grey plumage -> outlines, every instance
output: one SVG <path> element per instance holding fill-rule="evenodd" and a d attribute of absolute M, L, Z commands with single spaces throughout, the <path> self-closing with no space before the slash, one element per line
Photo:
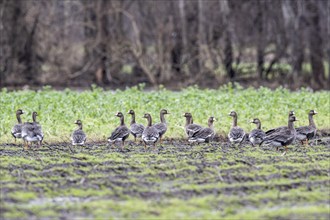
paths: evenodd
<path fill-rule="evenodd" d="M 154 145 L 154 147 L 156 143 L 160 137 L 159 132 L 153 125 L 152 127 L 152 119 L 150 114 L 149 113 L 145 113 L 147 114 L 144 114 L 144 119 L 145 117 L 148 121 L 148 123 L 144 130 L 142 134 L 142 139 L 146 148 L 146 145 Z"/>
<path fill-rule="evenodd" d="M 187 118 L 186 119 L 185 131 L 189 139 L 191 137 L 200 130 L 202 129 L 202 126 L 193 123 L 193 119 L 192 114 L 187 112 L 186 114 L 185 112 L 183 116 Z"/>
<path fill-rule="evenodd" d="M 12 136 L 15 138 L 15 142 L 16 142 L 16 138 L 22 138 L 22 126 L 23 126 L 20 116 L 25 113 L 20 109 L 16 111 L 16 117 L 18 122 L 19 123 L 14 125 L 11 131 Z"/>
<path fill-rule="evenodd" d="M 233 117 L 233 123 L 231 128 L 228 134 L 229 141 L 234 144 L 236 144 L 240 143 L 244 140 L 245 136 L 245 131 L 237 125 L 237 119 L 238 117 L 236 112 L 235 111 L 231 111 L 229 115 L 229 116 Z"/>
<path fill-rule="evenodd" d="M 81 120 L 78 120 L 74 123 L 78 125 L 78 129 L 73 132 L 71 136 L 72 144 L 73 145 L 84 145 L 85 142 L 87 137 L 86 136 L 86 135 L 82 129 L 82 124 Z"/>
<path fill-rule="evenodd" d="M 302 142 L 305 141 L 306 141 L 307 144 L 309 139 L 310 140 L 313 139 L 316 135 L 317 130 L 316 127 L 315 122 L 314 124 L 313 116 L 317 114 L 317 112 L 313 110 L 310 110 L 308 115 L 309 119 L 309 125 L 307 126 L 302 126 L 297 128 L 296 131 L 296 139 Z"/>
<path fill-rule="evenodd" d="M 122 143 L 122 148 L 124 145 L 125 140 L 129 137 L 130 131 L 127 127 L 124 122 L 124 115 L 120 112 L 119 112 L 115 115 L 118 117 L 119 117 L 121 122 L 119 126 L 113 131 L 111 135 L 108 139 L 108 142 L 113 143 L 117 141 L 121 141 Z"/>
<path fill-rule="evenodd" d="M 287 128 L 287 126 L 282 126 L 268 130 L 264 133 L 266 133 L 266 135 L 271 135 L 269 134 L 280 132 L 282 130 Z M 295 115 L 295 113 L 293 110 L 289 111 L 288 118 L 288 120 L 291 116 Z"/>
<path fill-rule="evenodd" d="M 266 136 L 265 132 L 261 130 L 261 123 L 259 119 L 257 118 L 254 119 L 250 122 L 253 123 L 257 125 L 257 128 L 252 130 L 249 134 L 249 140 L 252 144 L 253 146 L 258 145 L 260 145 L 265 137 Z"/>
<path fill-rule="evenodd" d="M 169 114 L 169 113 L 166 109 L 162 109 L 160 112 L 160 121 L 162 122 L 154 124 L 153 126 L 158 130 L 160 139 L 161 140 L 163 135 L 166 133 L 167 129 L 167 124 L 164 116 L 165 114 Z"/>
<path fill-rule="evenodd" d="M 135 112 L 132 110 L 131 109 L 128 113 L 129 115 L 130 113 L 132 118 L 131 121 L 130 126 L 130 130 L 131 134 L 134 136 L 135 142 L 137 137 L 141 137 L 143 132 L 145 128 L 142 124 L 140 124 L 136 123 L 135 118 Z"/>
<path fill-rule="evenodd" d="M 214 121 L 216 121 L 214 117 L 213 116 L 208 119 L 208 127 L 203 128 L 199 130 L 190 137 L 189 136 L 188 141 L 192 143 L 195 142 L 201 143 L 204 142 L 208 143 L 213 140 L 213 139 L 215 135 L 213 124 Z"/>
<path fill-rule="evenodd" d="M 41 125 L 36 121 L 37 112 L 33 112 L 32 116 L 33 120 L 33 122 L 27 122 L 23 124 L 22 129 L 22 139 L 24 140 L 25 144 L 25 148 L 28 148 L 28 142 L 38 142 L 39 147 L 44 137 L 44 134 L 43 134 Z"/>
<path fill-rule="evenodd" d="M 286 146 L 290 145 L 295 140 L 296 136 L 296 131 L 294 128 L 294 121 L 297 121 L 296 117 L 293 114 L 291 117 L 290 115 L 288 122 L 288 126 L 284 129 L 279 130 L 281 131 L 274 132 L 266 136 L 261 144 L 261 145 L 272 146 L 277 148 L 280 147 L 284 146 L 286 151 L 288 151 L 287 150 Z"/>

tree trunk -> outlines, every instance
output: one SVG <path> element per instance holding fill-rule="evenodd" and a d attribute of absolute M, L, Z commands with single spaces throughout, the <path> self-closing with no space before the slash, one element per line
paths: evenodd
<path fill-rule="evenodd" d="M 227 75 L 232 81 L 235 77 L 235 72 L 232 66 L 233 62 L 233 55 L 232 36 L 230 28 L 230 23 L 229 25 L 228 16 L 230 15 L 230 11 L 229 7 L 228 0 L 221 0 L 219 1 L 221 10 L 225 36 L 224 42 L 225 40 L 224 53 L 224 63 Z"/>
<path fill-rule="evenodd" d="M 304 59 L 304 50 L 303 35 L 299 32 L 302 28 L 302 21 L 304 2 L 302 1 L 294 2 L 289 0 L 285 0 L 281 2 L 282 4 L 282 11 L 283 15 L 286 25 L 286 29 L 289 36 L 289 43 L 292 48 L 291 54 L 291 58 L 290 62 L 292 67 L 292 72 L 289 77 L 290 85 L 294 85 L 292 86 L 295 87 L 299 84 L 298 80 L 302 70 L 302 66 Z M 292 6 L 295 2 L 297 4 L 297 9 L 295 13 Z"/>
<path fill-rule="evenodd" d="M 307 2 L 306 0 L 307 6 L 307 8 L 310 14 L 309 21 L 309 43 L 310 55 L 310 59 L 312 70 L 313 77 L 315 81 L 320 88 L 324 87 L 325 78 L 325 74 L 323 62 L 323 44 L 321 35 L 320 20 L 318 6 L 318 2 L 316 1 L 308 0 Z"/>
<path fill-rule="evenodd" d="M 198 0 L 198 62 L 200 70 L 199 72 L 202 73 L 204 68 L 203 69 L 204 64 L 203 49 L 203 47 L 205 43 L 205 34 L 203 20 L 204 22 L 204 15 L 203 4 L 202 0 Z"/>
<path fill-rule="evenodd" d="M 257 29 L 257 70 L 260 81 L 261 80 L 265 77 L 263 76 L 264 70 L 264 52 L 265 46 L 264 39 L 265 37 L 263 31 L 263 19 L 264 21 L 263 12 L 264 8 L 263 6 L 263 2 L 261 1 L 257 1 L 257 7 L 258 5 L 256 25 Z"/>

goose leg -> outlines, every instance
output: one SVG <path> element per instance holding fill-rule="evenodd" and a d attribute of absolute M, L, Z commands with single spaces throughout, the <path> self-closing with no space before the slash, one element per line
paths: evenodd
<path fill-rule="evenodd" d="M 286 155 L 287 151 L 287 146 L 285 146 L 285 150 L 283 154 L 282 155 L 282 156 Z"/>
<path fill-rule="evenodd" d="M 29 146 L 27 141 L 25 141 L 24 146 L 24 150 L 28 150 Z"/>
<path fill-rule="evenodd" d="M 306 141 L 307 142 L 305 142 L 307 146 L 309 145 L 308 140 L 307 138 Z"/>
<path fill-rule="evenodd" d="M 124 148 L 125 141 L 122 141 L 121 151 L 122 150 L 123 152 Z"/>

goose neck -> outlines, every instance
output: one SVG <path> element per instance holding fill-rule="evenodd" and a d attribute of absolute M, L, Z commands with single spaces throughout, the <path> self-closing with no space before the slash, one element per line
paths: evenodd
<path fill-rule="evenodd" d="M 309 125 L 313 127 L 314 128 L 316 128 L 316 126 L 313 119 L 313 115 L 311 114 L 309 114 Z"/>

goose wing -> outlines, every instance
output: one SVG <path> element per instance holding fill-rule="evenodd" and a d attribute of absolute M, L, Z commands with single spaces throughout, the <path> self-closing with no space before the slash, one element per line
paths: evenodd
<path fill-rule="evenodd" d="M 228 137 L 231 142 L 241 142 L 243 139 L 245 135 L 245 133 L 243 129 L 237 126 L 232 128 L 231 127 L 230 133 L 229 131 Z"/>
<path fill-rule="evenodd" d="M 159 133 L 160 137 L 161 136 L 167 131 L 167 125 L 164 123 L 156 123 L 158 124 L 154 124 L 153 127 L 157 129 Z"/>
<path fill-rule="evenodd" d="M 255 129 L 251 131 L 249 135 L 249 139 L 252 144 L 260 144 L 264 139 L 266 135 L 265 132 L 260 129 Z"/>
<path fill-rule="evenodd" d="M 153 126 L 149 127 L 146 127 L 142 134 L 142 140 L 147 143 L 151 142 L 154 143 L 159 139 L 160 135 L 159 136 L 159 131 Z"/>
<path fill-rule="evenodd" d="M 137 136 L 141 136 L 145 128 L 142 124 L 137 124 L 135 123 L 131 125 L 130 130 L 133 135 Z"/>
<path fill-rule="evenodd" d="M 186 132 L 189 138 L 190 137 L 191 137 L 196 133 L 202 129 L 202 126 L 201 126 L 197 124 L 188 124 L 190 125 L 186 126 Z"/>
<path fill-rule="evenodd" d="M 296 130 L 297 134 L 297 138 L 300 140 L 309 139 L 315 138 L 314 137 L 316 134 L 316 129 L 314 127 L 310 126 L 301 126 L 303 127 L 298 127 Z"/>
<path fill-rule="evenodd" d="M 17 124 L 12 128 L 11 132 L 13 136 L 13 137 L 17 138 L 21 138 L 22 136 L 21 137 L 22 129 L 22 124 Z"/>
<path fill-rule="evenodd" d="M 279 144 L 282 146 L 287 145 L 293 142 L 295 138 L 295 135 L 289 130 L 291 129 L 285 128 L 287 129 L 282 129 L 279 131 L 266 136 L 263 141 L 264 143 L 276 146 Z"/>
<path fill-rule="evenodd" d="M 82 130 L 78 129 L 79 130 L 75 130 L 72 134 L 72 138 L 71 136 L 72 142 L 74 144 L 84 144 L 84 143 L 86 140 L 86 135 Z"/>
<path fill-rule="evenodd" d="M 191 142 L 196 142 L 194 141 L 201 142 L 207 142 L 212 139 L 213 139 L 214 135 L 214 130 L 211 130 L 213 129 L 206 127 L 208 128 L 203 128 L 196 132 L 193 136 L 188 138 L 188 141 Z"/>
<path fill-rule="evenodd" d="M 286 126 L 282 126 L 280 127 L 274 128 L 266 131 L 265 134 L 267 135 L 271 135 L 269 134 L 280 132 L 280 131 L 285 129 L 288 127 Z"/>
<path fill-rule="evenodd" d="M 113 140 L 112 141 L 117 139 L 121 139 L 125 138 L 129 135 L 130 131 L 127 127 L 128 126 L 123 125 L 125 126 L 120 126 L 118 127 L 114 130 L 109 138 L 109 140 Z"/>

